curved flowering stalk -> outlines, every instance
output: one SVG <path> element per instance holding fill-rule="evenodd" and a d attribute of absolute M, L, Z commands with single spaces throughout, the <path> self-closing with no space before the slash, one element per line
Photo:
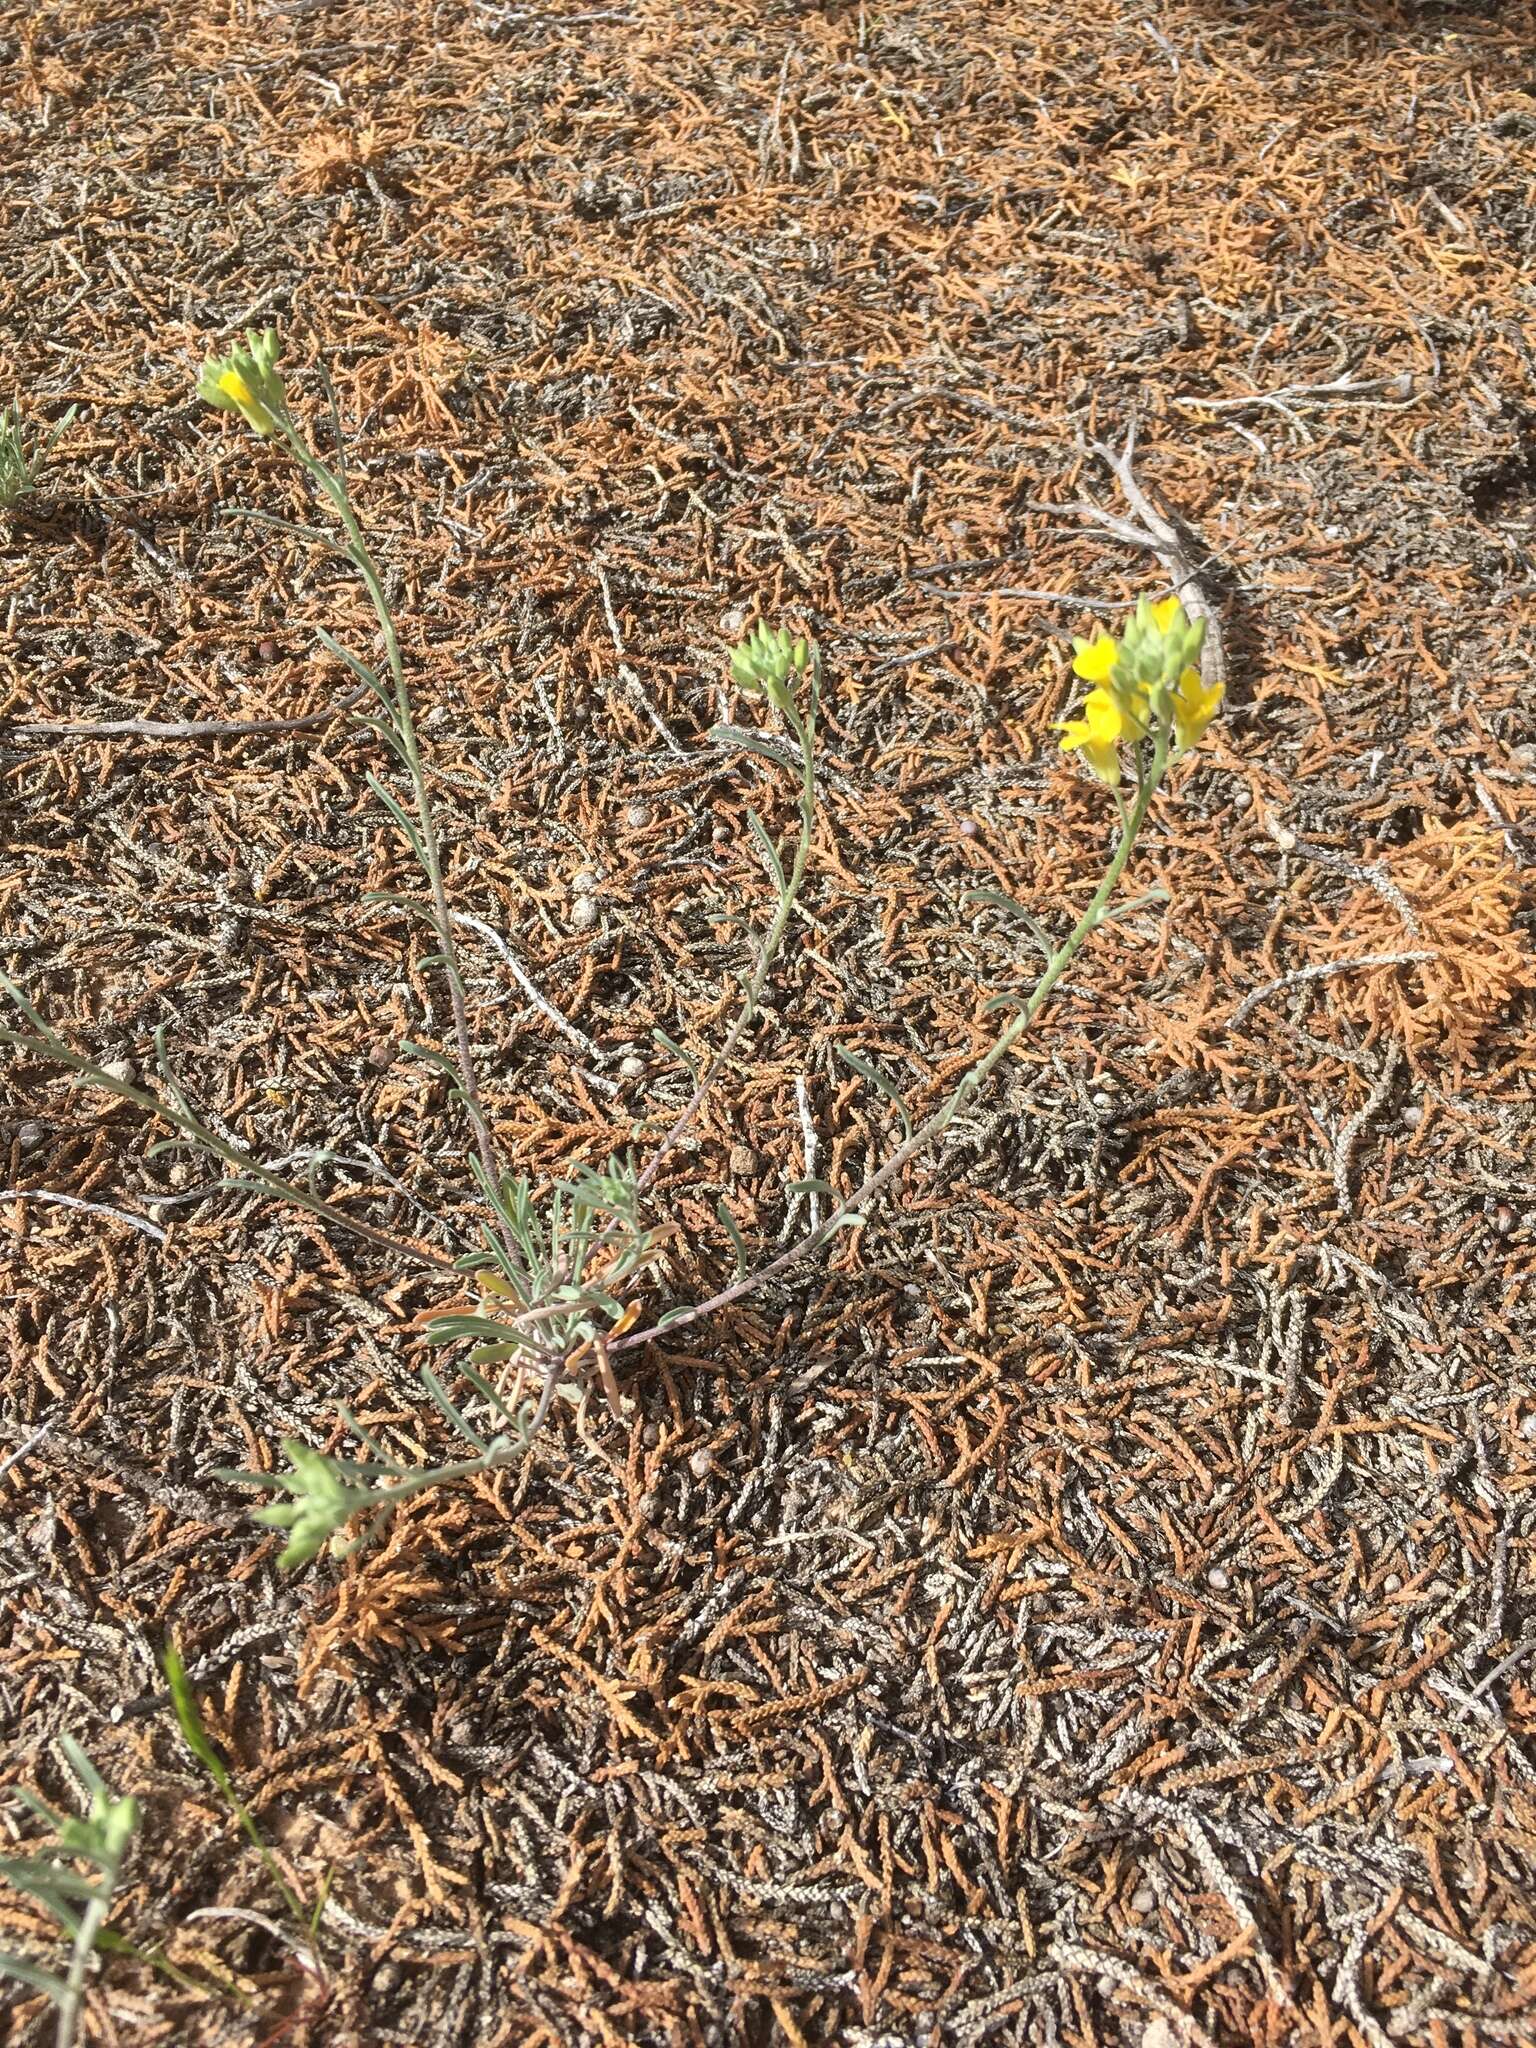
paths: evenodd
<path fill-rule="evenodd" d="M 291 413 L 270 328 L 203 368 L 198 391 L 211 406 L 237 415 L 262 439 L 281 439 L 335 514 L 342 538 L 249 511 L 242 515 L 335 550 L 357 570 L 372 603 L 384 651 L 383 673 L 321 630 L 321 641 L 375 697 L 379 709 L 365 721 L 391 751 L 410 785 L 410 807 L 372 774 L 368 784 L 399 827 L 428 880 L 428 902 L 389 897 L 429 918 L 453 1008 L 457 1059 L 410 1047 L 447 1073 L 474 1129 L 473 1172 L 490 1211 L 481 1246 L 448 1268 L 474 1277 L 479 1303 L 448 1308 L 428 1323 L 428 1341 L 470 1347 L 457 1371 L 478 1400 L 474 1420 L 429 1369 L 422 1382 L 470 1455 L 433 1467 L 401 1464 L 342 1411 L 367 1456 L 345 1462 L 292 1439 L 287 1472 L 225 1474 L 276 1495 L 256 1518 L 287 1533 L 283 1565 L 357 1549 L 413 1494 L 500 1469 L 523 1457 L 556 1392 L 596 1382 L 617 1402 L 610 1358 L 742 1299 L 819 1250 L 840 1229 L 856 1223 L 910 1161 L 936 1142 L 1029 1029 L 1082 946 L 1098 927 L 1132 908 L 1111 903 L 1170 761 L 1198 742 L 1221 702 L 1220 679 L 1202 683 L 1198 660 L 1206 627 L 1175 598 L 1139 604 L 1122 634 L 1075 642 L 1074 671 L 1089 687 L 1078 713 L 1060 722 L 1061 745 L 1114 792 L 1121 830 L 1103 877 L 1080 917 L 1027 993 L 996 998 L 1015 1012 L 996 1039 L 928 1118 L 917 1125 L 891 1081 L 847 1050 L 846 1063 L 897 1103 L 906 1139 L 847 1196 L 810 1177 L 788 1191 L 812 1194 L 812 1229 L 755 1272 L 728 1209 L 719 1212 L 736 1250 L 739 1274 L 726 1289 L 642 1326 L 636 1287 L 672 1231 L 643 1219 L 642 1198 L 738 1049 L 757 1012 L 802 891 L 816 820 L 815 749 L 823 666 L 815 643 L 763 624 L 732 653 L 733 680 L 782 719 L 799 755 L 799 831 L 788 859 L 755 811 L 748 814 L 778 900 L 743 981 L 742 1003 L 728 1032 L 644 1169 L 613 1159 L 603 1170 L 583 1166 L 536 1204 L 529 1182 L 500 1171 L 473 1071 L 467 1015 L 437 837 L 397 635 L 379 571 L 358 525 L 340 456 L 334 470 L 310 449 Z M 202 1124 L 173 1084 L 176 1115 L 152 1098 L 118 1087 L 204 1143 Z M 725 726 L 711 737 L 782 762 L 781 751 L 760 734 Z M 269 1192 L 288 1191 L 274 1174 L 227 1147 L 219 1155 Z M 477 1367 L 510 1368 L 511 1388 L 492 1386 Z M 311 1195 L 306 1204 L 334 1222 L 351 1221 Z M 95 1080 L 89 1064 L 72 1055 L 66 1062 Z M 348 1539 L 347 1525 L 363 1516 L 363 1533 Z M 538 1393 L 523 1400 L 529 1370 Z"/>
<path fill-rule="evenodd" d="M 469 1117 L 483 1174 L 494 1185 L 501 1177 L 475 1074 L 464 989 L 444 881 L 436 821 L 429 796 L 396 627 L 379 572 L 351 502 L 344 466 L 340 462 L 341 433 L 336 421 L 338 468 L 332 469 L 314 453 L 293 420 L 278 362 L 281 351 L 275 329 L 248 330 L 245 344 L 203 365 L 198 384 L 199 396 L 217 409 L 238 413 L 259 437 L 278 436 L 330 505 L 341 526 L 345 541 L 238 507 L 235 513 L 330 546 L 357 570 L 374 610 L 385 654 L 387 678 L 321 628 L 318 638 L 376 697 L 380 712 L 364 721 L 392 751 L 410 783 L 412 802 L 410 815 L 384 783 L 370 773 L 367 784 L 399 827 L 426 877 L 429 894 L 428 915 L 438 947 L 436 961 L 447 983 L 455 1030 L 457 1060 L 432 1059 L 445 1070 Z M 503 1228 L 503 1244 L 509 1256 L 517 1257 L 514 1241 Z"/>
<path fill-rule="evenodd" d="M 699 1321 L 746 1296 L 820 1250 L 838 1230 L 863 1221 L 868 1206 L 913 1159 L 935 1143 L 1029 1029 L 1080 949 L 1096 929 L 1135 906 L 1111 909 L 1111 902 L 1171 759 L 1197 742 L 1221 703 L 1222 685 L 1203 685 L 1196 663 L 1205 635 L 1204 620 L 1191 620 L 1177 597 L 1154 604 L 1142 600 L 1121 638 L 1104 635 L 1076 644 L 1075 672 L 1093 685 L 1082 719 L 1063 721 L 1063 750 L 1083 750 L 1095 775 L 1115 789 L 1121 829 L 1114 851 L 1094 895 L 1065 940 L 1049 953 L 1043 970 L 1028 996 L 1001 996 L 987 1006 L 1014 1008 L 1014 1018 L 933 1113 L 915 1129 L 894 1089 L 877 1074 L 868 1076 L 895 1098 L 909 1132 L 902 1144 L 850 1194 L 841 1197 L 824 1183 L 798 1182 L 832 1199 L 828 1216 L 767 1264 L 694 1306 L 670 1311 L 652 1325 L 618 1336 L 609 1348 L 616 1353 L 645 1344 L 661 1334 Z M 1136 790 L 1129 806 L 1118 788 L 1128 758 Z"/>

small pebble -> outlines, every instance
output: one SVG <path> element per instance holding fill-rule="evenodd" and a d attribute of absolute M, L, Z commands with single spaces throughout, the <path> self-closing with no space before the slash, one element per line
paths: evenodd
<path fill-rule="evenodd" d="M 577 871 L 571 879 L 571 891 L 575 896 L 592 895 L 597 889 L 597 879 L 591 870 L 584 868 Z"/>
<path fill-rule="evenodd" d="M 1496 1233 L 1502 1236 L 1507 1236 L 1514 1230 L 1516 1220 L 1515 1213 L 1509 1204 L 1501 1202 L 1496 1209 L 1493 1219 L 1493 1227 Z"/>
<path fill-rule="evenodd" d="M 21 1124 L 16 1132 L 17 1141 L 22 1151 L 27 1152 L 35 1150 L 47 1139 L 47 1127 L 40 1122 L 29 1120 Z"/>
<path fill-rule="evenodd" d="M 1253 799 L 1251 791 L 1246 788 L 1239 788 L 1234 794 L 1232 800 L 1233 808 L 1239 812 L 1245 812 L 1252 807 Z"/>
<path fill-rule="evenodd" d="M 1149 1885 L 1141 1884 L 1134 1892 L 1130 1902 L 1133 1910 L 1143 1915 L 1151 1913 L 1156 1908 L 1157 1900 L 1155 1891 Z"/>
<path fill-rule="evenodd" d="M 965 818 L 960 821 L 958 829 L 961 835 L 968 839 L 978 838 L 980 829 L 976 821 L 970 818 Z"/>
<path fill-rule="evenodd" d="M 120 1059 L 103 1063 L 101 1071 L 107 1078 L 131 1085 L 136 1085 L 139 1078 L 136 1068 L 130 1060 Z"/>
<path fill-rule="evenodd" d="M 737 1176 L 746 1176 L 754 1174 L 760 1170 L 760 1160 L 754 1149 L 744 1144 L 738 1144 L 732 1148 L 729 1157 L 730 1172 Z"/>
<path fill-rule="evenodd" d="M 1227 1591 L 1231 1585 L 1231 1578 L 1227 1571 L 1221 1567 L 1217 1566 L 1211 1568 L 1207 1574 L 1208 1582 L 1213 1589 L 1219 1591 Z"/>
<path fill-rule="evenodd" d="M 270 663 L 278 657 L 278 649 L 277 642 L 273 639 L 268 637 L 262 639 L 258 645 L 257 652 L 260 659 L 264 662 Z"/>
<path fill-rule="evenodd" d="M 628 807 L 625 813 L 625 822 L 631 829 L 640 830 L 651 824 L 653 814 L 649 806 L 643 803 L 634 803 Z"/>
<path fill-rule="evenodd" d="M 1093 1106 L 1100 1110 L 1106 1110 L 1114 1105 L 1114 1095 L 1102 1088 L 1094 1092 L 1091 1098 Z"/>
<path fill-rule="evenodd" d="M 1389 1594 L 1400 1591 L 1403 1583 L 1401 1576 L 1395 1572 L 1391 1572 L 1382 1580 L 1382 1590 Z"/>
<path fill-rule="evenodd" d="M 630 1054 L 622 1060 L 619 1070 L 621 1077 L 627 1080 L 634 1080 L 643 1077 L 647 1070 L 645 1059 L 636 1054 Z"/>
<path fill-rule="evenodd" d="M 572 928 L 578 931 L 590 930 L 597 922 L 598 918 L 597 904 L 589 897 L 583 896 L 577 898 L 573 904 L 569 916 L 569 921 Z"/>
<path fill-rule="evenodd" d="M 714 1461 L 712 1453 L 706 1445 L 696 1450 L 689 1458 L 689 1470 L 694 1478 L 701 1481 L 709 1476 L 714 1469 Z"/>
<path fill-rule="evenodd" d="M 1295 832 L 1283 825 L 1273 824 L 1270 828 L 1270 835 L 1282 852 L 1289 852 L 1295 849 L 1297 841 Z"/>
<path fill-rule="evenodd" d="M 1521 1433 L 1528 1439 L 1536 1439 L 1536 1411 L 1534 1411 L 1525 1417 L 1521 1426 Z"/>
<path fill-rule="evenodd" d="M 713 843 L 718 846 L 728 843 L 733 836 L 729 827 L 722 823 L 714 827 L 711 836 Z"/>
<path fill-rule="evenodd" d="M 1410 1104 L 1403 1110 L 1401 1120 L 1405 1127 L 1416 1130 L 1423 1122 L 1423 1110 L 1418 1104 Z"/>

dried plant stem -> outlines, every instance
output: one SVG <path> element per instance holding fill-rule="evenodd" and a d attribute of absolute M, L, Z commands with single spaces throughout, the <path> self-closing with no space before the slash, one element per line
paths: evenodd
<path fill-rule="evenodd" d="M 36 721 L 19 723 L 12 729 L 17 737 L 47 739 L 131 737 L 166 739 L 208 739 L 286 734 L 321 727 L 354 710 L 368 692 L 361 686 L 320 710 L 287 718 L 260 720 L 238 720 L 220 719 L 177 721 L 134 719 L 99 721 Z"/>
<path fill-rule="evenodd" d="M 1092 450 L 1107 463 L 1140 524 L 1104 510 L 1091 499 L 1081 499 L 1068 509 L 1131 545 L 1149 550 L 1158 558 L 1190 618 L 1204 621 L 1206 630 L 1200 656 L 1202 681 L 1208 686 L 1227 683 L 1227 668 L 1221 620 L 1217 608 L 1204 590 L 1195 564 L 1176 525 L 1155 506 L 1134 473 L 1135 429 L 1134 420 L 1127 432 L 1125 447 L 1118 452 L 1096 441 Z"/>
<path fill-rule="evenodd" d="M 358 571 L 372 605 L 385 650 L 392 691 L 389 707 L 398 751 L 411 785 L 416 821 L 416 844 L 430 894 L 430 914 L 452 1011 L 461 1097 L 469 1118 L 480 1163 L 492 1188 L 499 1183 L 501 1170 L 487 1120 L 475 1068 L 464 986 L 442 870 L 441 851 L 434 810 L 430 799 L 397 631 L 379 572 L 351 502 L 345 479 L 314 456 L 285 409 L 278 420 L 293 455 L 329 500 L 346 536 L 345 556 Z M 517 1245 L 504 1220 L 498 1216 L 498 1225 L 508 1257 L 519 1262 Z"/>

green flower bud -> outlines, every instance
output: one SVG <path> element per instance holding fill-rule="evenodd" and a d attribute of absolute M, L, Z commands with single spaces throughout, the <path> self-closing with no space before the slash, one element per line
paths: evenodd
<path fill-rule="evenodd" d="M 286 392 L 276 365 L 281 350 L 275 328 L 263 331 L 247 330 L 245 346 L 238 346 L 225 357 L 205 361 L 197 384 L 198 396 L 218 410 L 238 412 L 257 434 L 264 437 L 274 431 L 286 409 Z"/>
<path fill-rule="evenodd" d="M 804 672 L 810 665 L 813 655 L 813 644 L 803 637 L 793 638 L 784 628 L 771 628 L 761 621 L 754 631 L 739 643 L 732 653 L 730 661 L 731 674 L 738 687 L 748 694 L 766 693 L 771 701 L 782 708 L 791 701 L 790 678 Z"/>

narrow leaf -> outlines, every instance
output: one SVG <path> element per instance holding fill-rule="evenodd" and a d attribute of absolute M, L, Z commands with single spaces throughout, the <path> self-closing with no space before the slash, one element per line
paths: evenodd
<path fill-rule="evenodd" d="M 162 1666 L 171 1695 L 174 1713 L 184 1740 L 195 1756 L 209 1772 L 225 1796 L 233 1801 L 234 1793 L 227 1768 L 206 1733 L 194 1692 L 175 1642 L 170 1641 L 162 1654 Z"/>
<path fill-rule="evenodd" d="M 500 1395 L 482 1375 L 465 1366 L 460 1368 L 464 1376 L 475 1389 L 493 1408 L 497 1414 L 515 1428 L 517 1424 L 517 1417 L 508 1407 Z"/>
<path fill-rule="evenodd" d="M 303 526 L 253 508 L 241 506 L 225 506 L 216 508 L 219 516 L 248 520 L 254 523 L 324 547 L 336 553 L 342 552 L 333 536 L 320 529 Z"/>
<path fill-rule="evenodd" d="M 697 1064 L 681 1046 L 661 1028 L 653 1026 L 652 1038 L 679 1061 L 696 1083 L 699 1075 Z"/>
<path fill-rule="evenodd" d="M 787 893 L 787 884 L 781 857 L 763 821 L 757 812 L 749 806 L 747 814 L 750 827 L 756 836 L 764 855 L 769 874 L 781 898 Z"/>
<path fill-rule="evenodd" d="M 790 764 L 788 750 L 775 745 L 770 741 L 742 728 L 727 725 L 712 727 L 706 737 L 715 745 L 752 753 L 764 759 L 776 768 L 783 769 Z"/>
<path fill-rule="evenodd" d="M 729 1234 L 734 1249 L 738 1278 L 744 1277 L 749 1268 L 749 1260 L 746 1246 L 739 1229 L 722 1197 L 716 1204 L 717 1216 Z"/>
<path fill-rule="evenodd" d="M 1055 948 L 1048 934 L 1033 914 L 1014 898 L 1001 890 L 990 888 L 965 890 L 961 901 L 968 903 L 980 903 L 999 910 L 1024 926 L 1033 941 L 1047 959 L 1054 957 Z"/>
<path fill-rule="evenodd" d="M 432 1048 L 425 1047 L 412 1039 L 401 1040 L 400 1050 L 404 1053 L 419 1060 L 448 1077 L 456 1089 L 462 1090 L 462 1080 L 456 1063 L 448 1056 Z"/>
<path fill-rule="evenodd" d="M 350 1432 L 363 1446 L 378 1463 L 378 1471 L 382 1474 L 398 1469 L 390 1459 L 387 1451 L 366 1429 L 356 1418 L 351 1409 L 343 1405 L 339 1411 Z"/>
<path fill-rule="evenodd" d="M 898 1112 L 905 1136 L 910 1137 L 912 1130 L 911 1118 L 903 1096 L 891 1081 L 874 1065 L 846 1048 L 837 1047 L 838 1056 L 859 1075 L 890 1100 Z"/>
<path fill-rule="evenodd" d="M 489 1448 L 450 1400 L 437 1375 L 428 1367 L 422 1367 L 421 1378 L 432 1398 L 451 1426 L 468 1441 L 483 1456 Z"/>
<path fill-rule="evenodd" d="M 316 627 L 316 635 L 325 649 L 348 668 L 356 678 L 375 692 L 393 713 L 393 702 L 385 686 L 373 668 L 340 642 L 324 627 Z"/>
<path fill-rule="evenodd" d="M 0 1952 L 0 1973 L 48 1996 L 56 2002 L 62 2001 L 66 1995 L 66 1985 L 62 1979 L 38 1966 L 6 1952 Z"/>
<path fill-rule="evenodd" d="M 425 856 L 416 826 L 406 813 L 397 799 L 370 771 L 365 778 L 366 784 L 390 814 L 420 862 L 425 866 Z"/>

